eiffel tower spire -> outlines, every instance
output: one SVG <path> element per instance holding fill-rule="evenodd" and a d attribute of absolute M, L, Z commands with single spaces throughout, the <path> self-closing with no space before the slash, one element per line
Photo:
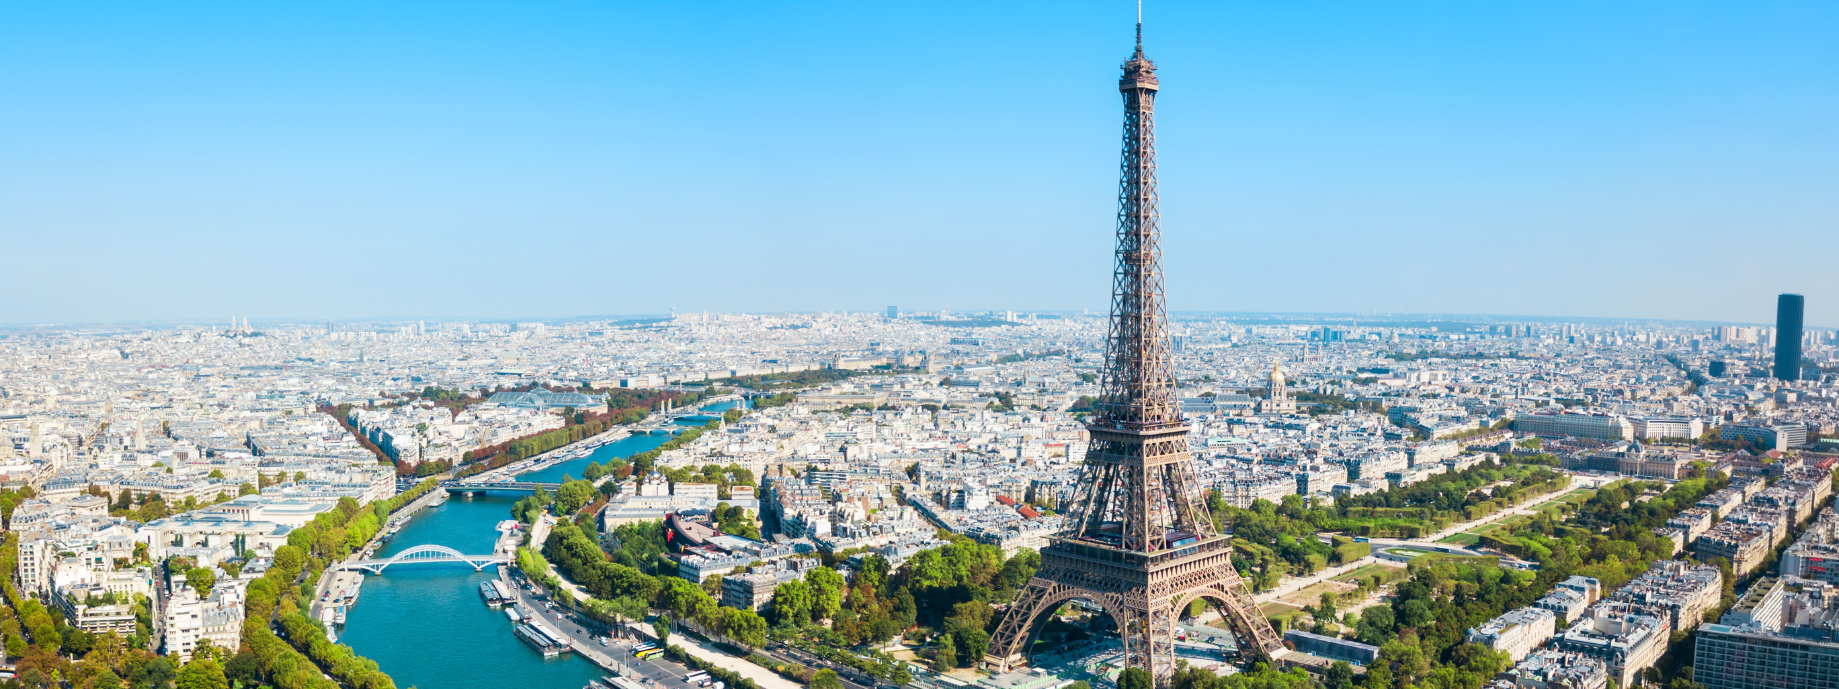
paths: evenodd
<path fill-rule="evenodd" d="M 1257 608 L 1232 564 L 1229 539 L 1218 534 L 1204 504 L 1187 446 L 1187 426 L 1179 412 L 1163 288 L 1154 137 L 1154 106 L 1159 87 L 1154 64 L 1142 52 L 1140 6 L 1136 50 L 1123 65 L 1119 86 L 1125 104 L 1111 314 L 1097 412 L 1087 425 L 1091 440 L 1067 514 L 1067 528 L 1042 551 L 1042 568 L 1007 610 L 992 640 L 986 665 L 1005 672 L 1022 661 L 1044 614 L 1071 599 L 1083 599 L 1099 604 L 1114 618 L 1123 640 L 1126 665 L 1147 670 L 1164 687 L 1175 669 L 1174 626 L 1180 611 L 1197 598 L 1213 601 L 1238 637 L 1246 658 L 1283 654 L 1282 642 Z"/>

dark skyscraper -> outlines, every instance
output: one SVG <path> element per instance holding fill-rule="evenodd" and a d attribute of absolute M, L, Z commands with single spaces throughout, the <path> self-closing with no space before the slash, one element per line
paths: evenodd
<path fill-rule="evenodd" d="M 1775 378 L 1786 381 L 1800 380 L 1801 371 L 1801 350 L 1803 331 L 1804 297 L 1797 294 L 1781 294 L 1778 299 L 1775 352 L 1773 372 Z"/>

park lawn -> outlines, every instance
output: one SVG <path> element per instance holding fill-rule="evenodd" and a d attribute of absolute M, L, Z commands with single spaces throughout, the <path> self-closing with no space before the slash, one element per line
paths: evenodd
<path fill-rule="evenodd" d="M 1559 516 L 1575 510 L 1572 504 L 1559 501 L 1555 501 L 1541 506 L 1534 511 L 1543 516 Z"/>
<path fill-rule="evenodd" d="M 1338 581 L 1332 579 L 1325 582 L 1318 582 L 1298 591 L 1282 596 L 1278 600 L 1295 605 L 1314 605 L 1319 601 L 1322 594 L 1327 593 L 1345 594 L 1355 589 L 1356 585 L 1351 583 Z"/>
<path fill-rule="evenodd" d="M 1581 488 L 1572 491 L 1558 498 L 1548 502 L 1548 504 L 1555 503 L 1563 503 L 1575 505 L 1579 505 L 1588 500 L 1596 494 L 1597 489 L 1591 488 Z"/>
<path fill-rule="evenodd" d="M 1362 579 L 1377 574 L 1386 574 L 1401 571 L 1402 567 L 1376 563 L 1371 563 L 1358 568 L 1353 571 L 1333 578 L 1332 580 L 1350 584 L 1357 579 Z"/>
<path fill-rule="evenodd" d="M 1513 515 L 1513 516 L 1487 524 L 1470 532 L 1478 536 L 1490 535 L 1499 532 L 1504 532 L 1500 535 L 1505 535 L 1531 519 L 1525 515 Z"/>
<path fill-rule="evenodd" d="M 1580 488 L 1569 493 L 1557 500 L 1559 501 L 1580 504 L 1586 501 L 1595 495 L 1598 489 L 1590 488 Z"/>
<path fill-rule="evenodd" d="M 1274 601 L 1259 605 L 1260 611 L 1267 617 L 1286 614 L 1300 610 L 1302 607 Z"/>
<path fill-rule="evenodd" d="M 1384 583 L 1391 583 L 1408 577 L 1408 570 L 1402 565 L 1393 565 L 1389 562 L 1364 565 L 1354 571 L 1332 579 L 1337 582 L 1352 584 L 1358 579 L 1370 578 L 1375 575 L 1381 576 Z"/>
<path fill-rule="evenodd" d="M 1463 546 L 1465 547 L 1474 545 L 1480 541 L 1480 535 L 1472 533 L 1464 532 L 1451 535 L 1438 540 L 1437 543 L 1452 544 Z"/>

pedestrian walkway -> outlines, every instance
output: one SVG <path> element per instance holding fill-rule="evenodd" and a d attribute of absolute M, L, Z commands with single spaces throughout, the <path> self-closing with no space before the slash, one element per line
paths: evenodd
<path fill-rule="evenodd" d="M 721 668 L 726 669 L 752 680 L 763 689 L 803 689 L 803 685 L 787 679 L 742 657 L 722 651 L 691 637 L 674 635 L 668 639 L 668 645 L 675 645 L 684 649 L 687 653 Z M 652 631 L 646 626 L 635 623 L 627 623 L 629 627 L 649 635 Z"/>

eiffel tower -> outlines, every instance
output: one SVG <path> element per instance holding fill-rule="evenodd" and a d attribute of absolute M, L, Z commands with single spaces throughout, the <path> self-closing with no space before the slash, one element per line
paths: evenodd
<path fill-rule="evenodd" d="M 1180 612 L 1197 598 L 1213 601 L 1239 641 L 1242 656 L 1268 660 L 1285 652 L 1281 639 L 1257 609 L 1248 589 L 1232 565 L 1229 538 L 1218 533 L 1204 503 L 1188 450 L 1187 427 L 1178 410 L 1161 274 L 1153 127 L 1154 98 L 1159 89 L 1154 64 L 1143 55 L 1139 15 L 1136 52 L 1124 66 L 1119 85 L 1125 105 L 1114 286 L 1101 396 L 1088 426 L 1091 441 L 1068 512 L 1067 528 L 1043 549 L 1040 570 L 1005 613 L 984 659 L 985 667 L 1005 673 L 1023 663 L 1044 616 L 1074 598 L 1098 604 L 1113 618 L 1122 637 L 1126 666 L 1145 669 L 1164 687 L 1175 669 L 1174 635 Z"/>

